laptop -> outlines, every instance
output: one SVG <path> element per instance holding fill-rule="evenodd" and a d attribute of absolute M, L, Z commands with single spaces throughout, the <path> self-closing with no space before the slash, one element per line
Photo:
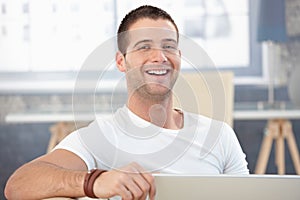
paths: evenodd
<path fill-rule="evenodd" d="M 199 200 L 197 199 L 206 200 L 280 200 L 300 200 L 300 176 L 294 175 L 211 175 L 188 175 L 154 174 L 157 190 L 156 200 Z"/>

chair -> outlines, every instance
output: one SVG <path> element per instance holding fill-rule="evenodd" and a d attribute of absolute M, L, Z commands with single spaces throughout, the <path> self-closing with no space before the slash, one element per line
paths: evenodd
<path fill-rule="evenodd" d="M 233 72 L 229 71 L 206 71 L 204 72 L 187 72 L 181 73 L 175 85 L 173 90 L 174 100 L 174 106 L 187 111 L 203 115 L 215 119 L 226 122 L 228 124 L 233 128 L 233 115 L 234 95 Z"/>

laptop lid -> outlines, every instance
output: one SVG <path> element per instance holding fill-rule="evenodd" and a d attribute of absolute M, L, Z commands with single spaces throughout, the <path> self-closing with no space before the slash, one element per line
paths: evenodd
<path fill-rule="evenodd" d="M 184 200 L 188 199 L 195 200 L 201 199 L 208 200 L 286 200 L 300 200 L 300 176 L 292 175 L 232 175 L 182 175 L 156 174 L 155 179 L 157 190 L 156 200 Z"/>

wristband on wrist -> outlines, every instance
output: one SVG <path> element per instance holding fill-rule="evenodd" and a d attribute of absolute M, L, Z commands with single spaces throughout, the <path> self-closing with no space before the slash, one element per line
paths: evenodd
<path fill-rule="evenodd" d="M 87 197 L 93 198 L 97 198 L 97 197 L 94 193 L 93 188 L 95 180 L 103 173 L 107 171 L 107 170 L 94 169 L 90 171 L 86 174 L 84 182 L 84 192 Z"/>

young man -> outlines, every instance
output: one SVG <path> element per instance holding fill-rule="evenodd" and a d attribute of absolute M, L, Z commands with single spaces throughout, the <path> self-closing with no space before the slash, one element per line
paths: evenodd
<path fill-rule="evenodd" d="M 150 6 L 141 6 L 125 16 L 118 30 L 118 44 L 119 50 L 116 54 L 116 62 L 118 69 L 126 74 L 128 94 L 127 104 L 121 108 L 109 119 L 97 119 L 88 126 L 72 133 L 59 144 L 52 152 L 22 166 L 8 180 L 5 190 L 5 194 L 8 199 L 39 199 L 59 196 L 64 197 L 80 197 L 84 196 L 106 198 L 120 196 L 124 199 L 145 199 L 149 195 L 150 199 L 154 199 L 156 190 L 152 173 L 172 173 L 217 174 L 225 173 L 238 174 L 248 174 L 247 163 L 241 148 L 233 131 L 229 126 L 221 122 L 217 122 L 206 117 L 177 110 L 173 108 L 173 96 L 171 90 L 177 78 L 180 67 L 181 52 L 178 48 L 179 33 L 176 25 L 170 16 L 164 11 L 158 8 Z M 211 130 L 218 130 L 212 146 L 208 147 L 204 145 L 204 140 Z M 220 128 L 212 129 L 212 124 L 216 124 Z M 203 150 L 207 153 L 201 156 L 199 152 Z M 92 170 L 89 174 L 87 171 L 95 168 L 99 170 Z"/>

